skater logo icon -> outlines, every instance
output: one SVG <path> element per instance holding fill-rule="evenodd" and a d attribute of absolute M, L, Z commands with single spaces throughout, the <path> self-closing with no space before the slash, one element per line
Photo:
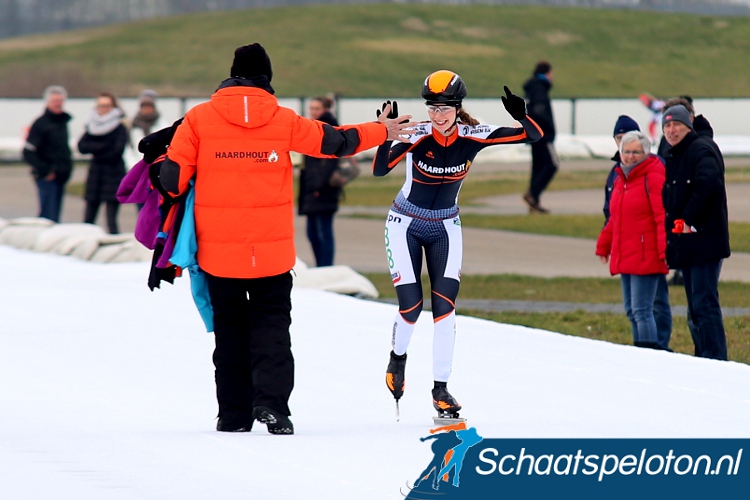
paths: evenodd
<path fill-rule="evenodd" d="M 440 492 L 441 496 L 449 495 L 460 487 L 460 482 L 464 461 L 468 450 L 481 442 L 484 438 L 479 436 L 475 428 L 467 426 L 465 422 L 461 422 L 430 429 L 430 435 L 420 438 L 421 443 L 432 439 L 431 449 L 434 456 L 430 462 L 417 479 L 406 498 L 415 500 L 422 499 L 435 498 L 436 492 Z"/>

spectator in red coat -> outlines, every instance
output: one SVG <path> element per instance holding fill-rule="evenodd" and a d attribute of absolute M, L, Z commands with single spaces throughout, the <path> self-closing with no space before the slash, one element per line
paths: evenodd
<path fill-rule="evenodd" d="M 621 164 L 616 168 L 617 174 L 610 204 L 610 218 L 598 238 L 596 252 L 603 263 L 609 263 L 611 275 L 621 274 L 624 307 L 631 324 L 635 346 L 657 349 L 665 349 L 658 341 L 657 328 L 653 312 L 658 282 L 667 274 L 665 216 L 661 193 L 665 180 L 665 169 L 661 159 L 650 153 L 650 141 L 646 135 L 638 131 L 631 131 L 624 135 L 620 147 Z"/>

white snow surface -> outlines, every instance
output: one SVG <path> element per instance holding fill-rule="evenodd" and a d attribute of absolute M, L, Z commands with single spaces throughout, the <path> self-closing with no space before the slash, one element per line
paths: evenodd
<path fill-rule="evenodd" d="M 394 402 L 384 383 L 395 306 L 308 289 L 294 288 L 292 337 L 297 383 L 290 402 L 296 435 L 275 437 L 256 421 L 252 433 L 220 433 L 215 430 L 216 403 L 212 361 L 213 335 L 206 333 L 191 300 L 187 276 L 152 293 L 147 287 L 148 264 L 97 264 L 49 254 L 39 254 L 0 246 L 0 491 L 6 499 L 177 499 L 240 498 L 291 499 L 372 499 L 403 498 L 398 489 L 419 474 L 431 458 L 429 443 L 418 442 L 432 426 L 431 317 L 426 313 L 419 319 L 409 352 L 406 393 L 401 402 L 401 421 L 396 422 Z M 740 363 L 715 361 L 618 345 L 459 316 L 451 391 L 466 408 L 462 413 L 484 438 L 692 437 L 750 438 L 750 367 Z"/>

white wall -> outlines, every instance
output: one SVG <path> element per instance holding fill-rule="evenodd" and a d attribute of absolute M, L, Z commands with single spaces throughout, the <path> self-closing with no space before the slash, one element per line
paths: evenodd
<path fill-rule="evenodd" d="M 558 133 L 564 135 L 611 137 L 614 124 L 620 114 L 628 114 L 638 122 L 642 130 L 647 130 L 652 114 L 637 98 L 622 99 L 600 99 L 552 100 Z M 12 157 L 15 150 L 19 152 L 29 126 L 43 111 L 44 105 L 41 99 L 6 99 L 0 99 L 0 157 Z M 716 136 L 732 136 L 741 141 L 745 138 L 750 146 L 750 98 L 738 99 L 696 99 L 694 104 L 698 113 L 706 116 L 714 128 Z M 375 120 L 375 110 L 379 109 L 385 97 L 364 99 L 344 98 L 340 100 L 336 114 L 342 124 Z M 470 114 L 484 123 L 511 126 L 515 123 L 504 109 L 499 99 L 465 99 L 464 106 Z M 83 133 L 85 122 L 94 105 L 94 98 L 71 98 L 66 101 L 66 111 L 73 115 L 69 128 L 72 145 Z M 158 107 L 165 123 L 171 123 L 196 104 L 203 102 L 208 98 L 158 98 Z M 427 116 L 422 99 L 398 99 L 399 112 L 412 114 L 415 120 L 426 120 Z M 280 104 L 299 113 L 307 109 L 306 101 L 298 98 L 280 98 Z M 138 100 L 134 98 L 121 99 L 123 108 L 129 117 L 133 117 L 137 110 Z"/>

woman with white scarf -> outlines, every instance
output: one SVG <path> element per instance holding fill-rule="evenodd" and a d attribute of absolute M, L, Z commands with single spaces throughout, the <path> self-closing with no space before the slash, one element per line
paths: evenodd
<path fill-rule="evenodd" d="M 126 172 L 123 157 L 123 153 L 128 141 L 128 132 L 123 124 L 124 114 L 118 105 L 114 95 L 107 93 L 100 93 L 96 102 L 96 107 L 92 112 L 86 124 L 86 131 L 78 144 L 79 151 L 84 154 L 91 154 L 92 158 L 86 183 L 85 195 L 86 205 L 84 222 L 94 224 L 101 202 L 106 203 L 107 226 L 111 234 L 118 234 L 117 215 L 120 206 L 116 197 L 117 189 Z"/>

